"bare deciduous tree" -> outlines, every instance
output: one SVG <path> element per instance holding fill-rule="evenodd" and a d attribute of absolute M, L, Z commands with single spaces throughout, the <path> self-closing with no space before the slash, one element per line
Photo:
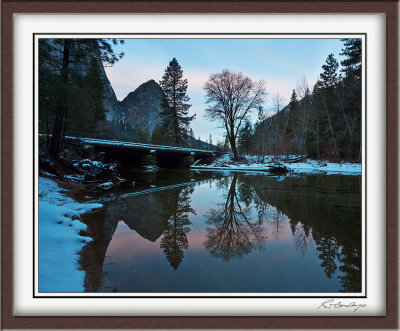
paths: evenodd
<path fill-rule="evenodd" d="M 297 93 L 301 100 L 301 105 L 300 109 L 302 114 L 301 121 L 301 130 L 300 147 L 300 151 L 305 155 L 305 141 L 306 135 L 308 128 L 308 124 L 310 116 L 311 109 L 311 94 L 308 82 L 304 74 L 301 79 L 297 83 L 297 88 L 296 86 Z"/>
<path fill-rule="evenodd" d="M 212 120 L 217 120 L 221 122 L 226 130 L 228 139 L 234 156 L 234 160 L 238 160 L 238 154 L 236 146 L 236 141 L 239 130 L 247 115 L 254 109 L 256 109 L 263 104 L 266 95 L 265 86 L 265 82 L 261 81 L 255 82 L 248 77 L 241 73 L 232 72 L 225 69 L 221 73 L 211 74 L 209 79 L 204 86 L 207 98 L 206 102 L 209 106 L 206 110 L 206 116 Z"/>
<path fill-rule="evenodd" d="M 277 115 L 281 110 L 283 105 L 284 99 L 280 96 L 278 92 L 273 96 L 272 100 L 273 104 L 273 109 L 276 113 Z M 278 117 L 275 117 L 275 129 L 276 127 L 275 134 L 275 153 L 276 155 L 278 151 L 279 131 L 279 123 Z"/>
<path fill-rule="evenodd" d="M 303 75 L 300 80 L 297 81 L 296 88 L 297 95 L 300 101 L 302 99 L 306 96 L 307 93 L 307 90 L 309 90 L 309 84 L 307 79 L 305 75 Z"/>

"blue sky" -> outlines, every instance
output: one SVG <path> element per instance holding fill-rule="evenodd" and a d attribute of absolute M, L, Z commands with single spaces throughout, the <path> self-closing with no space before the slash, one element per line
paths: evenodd
<path fill-rule="evenodd" d="M 126 39 L 125 44 L 115 48 L 116 52 L 123 51 L 126 55 L 112 67 L 107 67 L 106 72 L 109 79 L 119 100 L 125 98 L 128 93 L 134 90 L 141 84 L 151 79 L 159 83 L 165 70 L 172 58 L 176 57 L 183 70 L 184 78 L 188 79 L 188 88 L 187 93 L 191 102 L 190 114 L 196 114 L 196 119 L 191 123 L 196 137 L 200 137 L 205 141 L 211 133 L 214 142 L 223 137 L 223 130 L 218 127 L 217 123 L 211 122 L 204 117 L 205 101 L 205 95 L 202 89 L 210 74 L 220 72 L 224 69 L 239 71 L 255 80 L 265 80 L 267 93 L 265 108 L 272 109 L 272 97 L 278 93 L 284 99 L 285 103 L 289 100 L 292 90 L 296 88 L 297 82 L 305 76 L 311 89 L 318 78 L 327 57 L 332 52 L 339 61 L 343 58 L 339 54 L 344 44 L 338 39 Z"/>

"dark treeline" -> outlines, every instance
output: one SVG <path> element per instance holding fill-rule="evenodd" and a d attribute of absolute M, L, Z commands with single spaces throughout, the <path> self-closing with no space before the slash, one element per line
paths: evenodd
<path fill-rule="evenodd" d="M 361 70 L 361 39 L 342 39 L 344 46 L 341 54 L 346 58 L 341 62 L 341 71 L 338 70 L 339 64 L 332 53 L 328 56 L 319 79 L 311 91 L 304 78 L 293 92 L 288 105 L 283 108 L 283 101 L 278 94 L 272 97 L 274 115 L 267 118 L 263 108 L 259 107 L 258 121 L 252 129 L 250 122 L 241 127 L 239 136 L 240 152 L 250 154 L 264 155 L 283 154 L 287 155 L 292 154 L 306 155 L 313 158 L 344 159 L 361 161 L 361 117 L 362 113 Z"/>
<path fill-rule="evenodd" d="M 64 142 L 65 135 L 93 136 L 97 128 L 98 123 L 106 120 L 106 110 L 103 103 L 105 82 L 102 80 L 101 71 L 104 71 L 103 64 L 111 65 L 118 61 L 123 55 L 114 53 L 113 46 L 123 42 L 122 40 L 90 39 L 39 39 L 39 132 L 53 135 L 47 142 L 48 148 L 53 156 L 58 157 Z"/>

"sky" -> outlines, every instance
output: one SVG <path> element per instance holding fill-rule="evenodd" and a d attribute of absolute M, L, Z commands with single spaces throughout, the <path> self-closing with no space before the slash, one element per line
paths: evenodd
<path fill-rule="evenodd" d="M 243 39 L 125 39 L 125 44 L 115 47 L 115 52 L 124 52 L 125 56 L 113 66 L 104 68 L 118 99 L 121 100 L 143 83 L 151 79 L 159 82 L 170 61 L 175 57 L 178 61 L 183 71 L 183 77 L 188 80 L 187 94 L 192 105 L 189 111 L 189 115 L 197 114 L 191 125 L 196 136 L 207 141 L 212 134 L 214 144 L 218 140 L 223 140 L 224 131 L 216 122 L 212 122 L 205 118 L 205 94 L 203 87 L 210 74 L 220 72 L 224 69 L 240 72 L 254 80 L 265 80 L 267 95 L 264 108 L 272 112 L 272 97 L 278 93 L 284 100 L 284 105 L 288 102 L 293 90 L 301 79 L 305 76 L 311 90 L 317 80 L 328 55 L 332 52 L 339 63 L 342 58 L 339 54 L 343 47 L 343 42 L 337 39 Z M 251 118 L 253 123 L 256 118 L 255 111 Z"/>

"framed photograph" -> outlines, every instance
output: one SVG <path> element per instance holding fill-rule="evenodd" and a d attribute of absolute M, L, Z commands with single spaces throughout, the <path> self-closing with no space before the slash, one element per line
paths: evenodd
<path fill-rule="evenodd" d="M 157 2 L 70 2 L 24 3 L 11 1 L 2 3 L 2 184 L 2 328 L 326 328 L 398 328 L 398 164 L 398 101 L 398 3 L 291 2 L 287 7 L 284 3 Z"/>

